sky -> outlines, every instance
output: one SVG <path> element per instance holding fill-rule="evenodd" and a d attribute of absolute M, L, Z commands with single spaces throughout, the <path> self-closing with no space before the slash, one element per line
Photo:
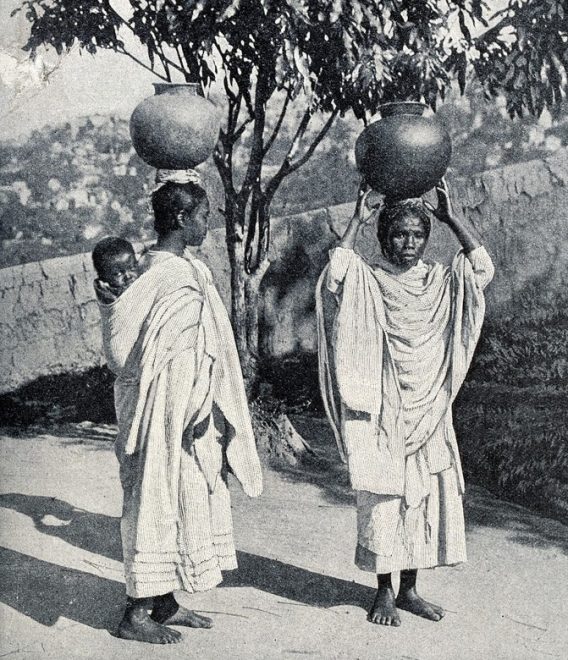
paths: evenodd
<path fill-rule="evenodd" d="M 41 74 L 41 62 L 32 65 L 22 48 L 29 34 L 29 25 L 22 12 L 15 17 L 10 16 L 12 10 L 21 4 L 21 0 L 0 0 L 0 140 L 23 138 L 33 130 L 48 124 L 57 124 L 79 116 L 93 114 L 113 114 L 128 118 L 139 101 L 153 93 L 152 84 L 157 78 L 126 57 L 109 51 L 101 51 L 95 56 L 75 50 L 59 58 L 53 52 L 47 55 L 44 62 L 48 69 L 52 71 L 46 80 Z M 505 0 L 489 0 L 488 4 L 495 10 L 505 5 Z M 120 10 L 126 0 L 117 0 L 113 4 Z"/>
<path fill-rule="evenodd" d="M 11 10 L 20 4 L 20 0 L 0 0 L 0 139 L 23 137 L 32 130 L 48 124 L 56 124 L 78 116 L 96 113 L 111 114 L 128 117 L 139 102 L 153 93 L 152 83 L 158 79 L 127 58 L 109 51 L 102 51 L 95 56 L 75 50 L 60 58 L 53 53 L 46 58 L 46 65 L 54 70 L 45 82 L 28 59 L 28 55 L 22 49 L 29 33 L 29 25 L 22 14 L 16 17 L 10 17 Z"/>

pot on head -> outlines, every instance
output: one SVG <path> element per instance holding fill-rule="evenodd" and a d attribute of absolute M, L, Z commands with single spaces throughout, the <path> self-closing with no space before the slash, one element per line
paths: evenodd
<path fill-rule="evenodd" d="M 444 127 L 433 117 L 422 116 L 427 106 L 416 102 L 395 102 L 380 106 L 381 119 L 372 123 L 364 129 L 356 141 L 355 152 L 357 166 L 367 183 L 375 190 L 392 199 L 401 199 L 420 196 L 435 186 L 445 173 L 451 159 L 451 139 Z"/>
<path fill-rule="evenodd" d="M 220 128 L 220 111 L 214 104 L 197 93 L 198 84 L 188 83 L 154 83 L 155 95 L 145 99 L 135 108 L 130 120 L 130 134 L 136 152 L 147 164 L 160 169 L 191 169 L 203 162 L 211 155 L 217 142 Z"/>

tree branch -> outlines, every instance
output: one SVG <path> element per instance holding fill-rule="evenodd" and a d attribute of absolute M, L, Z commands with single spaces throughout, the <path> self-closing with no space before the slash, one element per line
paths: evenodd
<path fill-rule="evenodd" d="M 253 118 L 252 117 L 248 117 L 247 119 L 243 121 L 242 125 L 239 128 L 235 130 L 233 134 L 234 138 L 233 140 L 233 144 L 237 142 L 240 138 L 248 125 L 252 122 Z"/>
<path fill-rule="evenodd" d="M 234 196 L 235 192 L 232 175 L 232 154 L 226 150 L 224 137 L 226 137 L 223 132 L 214 150 L 214 161 L 219 172 L 226 195 Z"/>
<path fill-rule="evenodd" d="M 185 61 L 180 48 L 179 44 L 175 45 L 175 50 L 178 57 L 181 69 L 186 75 L 189 71 L 189 67 L 187 61 Z"/>
<path fill-rule="evenodd" d="M 313 154 L 316 148 L 327 134 L 339 113 L 339 109 L 335 109 L 332 113 L 312 143 L 303 156 L 293 163 L 291 163 L 287 174 L 290 174 L 302 166 Z"/>
<path fill-rule="evenodd" d="M 248 165 L 239 195 L 241 204 L 246 206 L 253 184 L 259 179 L 262 167 L 263 156 L 263 138 L 266 116 L 266 108 L 267 96 L 266 98 L 267 84 L 266 73 L 264 69 L 260 67 L 257 80 L 255 93 L 254 124 L 252 139 L 252 144 L 250 152 Z"/>
<path fill-rule="evenodd" d="M 313 115 L 313 112 L 311 108 L 307 108 L 297 129 L 289 149 L 286 156 L 285 161 L 290 162 L 295 155 L 299 148 L 301 141 L 310 122 Z"/>
<path fill-rule="evenodd" d="M 253 243 L 256 232 L 256 228 L 259 221 L 259 214 L 261 190 L 260 182 L 256 181 L 253 187 L 253 192 L 249 215 L 249 219 L 246 236 L 245 245 L 245 268 L 248 275 L 254 270 L 252 263 L 253 253 Z"/>
<path fill-rule="evenodd" d="M 263 151 L 263 158 L 268 153 L 274 142 L 281 128 L 283 121 L 285 117 L 288 106 L 290 99 L 290 95 L 288 91 L 276 124 L 272 133 L 270 137 L 264 146 Z"/>
<path fill-rule="evenodd" d="M 182 44 L 181 48 L 187 64 L 186 79 L 187 82 L 193 82 L 199 84 L 202 96 L 205 96 L 205 92 L 199 73 L 199 62 L 192 50 L 187 44 Z"/>
<path fill-rule="evenodd" d="M 235 127 L 239 112 L 241 100 L 239 95 L 233 94 L 227 86 L 226 88 L 228 101 L 227 122 L 227 127 L 226 131 L 220 130 L 220 138 L 217 144 L 214 154 L 214 160 L 222 180 L 226 196 L 233 200 L 236 192 L 234 187 L 232 158 L 233 154 L 234 136 Z"/>
<path fill-rule="evenodd" d="M 152 73 L 162 80 L 169 82 L 165 76 L 159 74 L 156 70 L 139 59 L 127 51 L 123 48 L 117 48 L 117 52 L 124 55 L 128 57 L 141 66 L 145 69 Z"/>
<path fill-rule="evenodd" d="M 277 172 L 267 185 L 265 194 L 266 198 L 266 204 L 270 204 L 278 188 L 285 177 L 298 169 L 307 162 L 328 132 L 339 113 L 339 109 L 335 109 L 330 115 L 328 119 L 322 128 L 318 133 L 304 154 L 292 163 L 292 158 L 298 150 L 303 136 L 304 135 L 311 117 L 311 111 L 307 110 L 296 132 L 294 139 L 286 156 L 281 166 Z"/>
<path fill-rule="evenodd" d="M 245 102 L 250 117 L 253 118 L 255 114 L 248 86 L 241 87 L 237 78 L 233 77 L 236 83 L 240 93 Z M 225 88 L 227 91 L 228 85 L 227 80 L 227 74 L 231 74 L 231 67 L 229 62 L 227 59 L 227 53 L 224 51 L 216 44 L 217 51 L 221 57 L 226 72 L 225 79 Z"/>
<path fill-rule="evenodd" d="M 306 131 L 312 116 L 312 111 L 308 108 L 305 112 L 299 124 L 293 139 L 286 155 L 278 171 L 270 181 L 266 188 L 266 196 L 270 203 L 278 187 L 288 172 L 291 160 L 297 151 L 299 147 L 302 138 Z"/>

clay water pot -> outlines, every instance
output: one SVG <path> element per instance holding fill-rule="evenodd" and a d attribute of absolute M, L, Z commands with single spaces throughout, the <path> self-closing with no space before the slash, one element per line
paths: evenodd
<path fill-rule="evenodd" d="M 130 120 L 130 133 L 135 150 L 144 161 L 155 168 L 170 169 L 190 169 L 205 161 L 212 153 L 218 140 L 220 125 L 220 111 L 213 103 L 198 94 L 196 84 L 154 83 L 155 96 L 144 99 L 135 109 Z"/>
<path fill-rule="evenodd" d="M 368 125 L 356 140 L 355 153 L 357 166 L 367 183 L 376 191 L 384 194 L 391 199 L 401 199 L 420 196 L 435 186 L 445 173 L 451 159 L 451 140 L 449 134 L 436 118 L 422 116 L 427 106 L 416 102 L 398 102 L 386 104 L 380 107 L 381 119 Z"/>

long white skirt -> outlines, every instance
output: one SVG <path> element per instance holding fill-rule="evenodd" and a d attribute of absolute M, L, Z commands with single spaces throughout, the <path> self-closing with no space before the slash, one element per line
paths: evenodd
<path fill-rule="evenodd" d="M 208 482 L 196 454 L 195 444 L 191 437 L 192 427 L 184 428 L 192 413 L 190 393 L 195 392 L 194 371 L 195 355 L 189 350 L 171 362 L 153 382 L 145 410 L 137 451 L 133 454 L 126 454 L 123 445 L 124 434 L 119 434 L 115 448 L 120 467 L 120 476 L 123 489 L 123 513 L 121 521 L 121 531 L 127 595 L 134 598 L 143 598 L 165 594 L 176 590 L 203 591 L 215 586 L 222 581 L 221 571 L 235 569 L 237 565 L 234 543 L 229 491 L 223 475 L 223 447 L 212 424 L 204 437 L 208 441 L 206 457 L 210 464 L 219 467 L 214 484 Z M 123 384 L 117 398 L 117 415 L 127 429 L 137 397 L 137 384 L 129 393 L 128 386 Z"/>
<path fill-rule="evenodd" d="M 455 466 L 431 476 L 431 488 L 429 497 L 416 509 L 404 509 L 402 499 L 395 496 L 384 496 L 357 490 L 357 513 L 358 541 L 355 556 L 355 563 L 360 569 L 380 574 L 411 569 L 419 569 L 458 564 L 467 560 L 462 496 L 459 489 Z"/>
<path fill-rule="evenodd" d="M 190 592 L 205 591 L 218 585 L 222 580 L 221 571 L 237 569 L 237 561 L 234 543 L 229 489 L 224 480 L 219 477 L 214 493 L 209 493 L 208 485 L 194 457 L 184 452 L 181 457 L 179 492 L 179 516 L 177 521 L 171 521 L 175 526 L 178 543 L 176 551 L 169 552 L 143 553 L 136 553 L 136 538 L 139 532 L 136 511 L 139 503 L 129 490 L 125 489 L 121 527 L 127 595 L 134 598 L 144 598 L 182 590 Z"/>

